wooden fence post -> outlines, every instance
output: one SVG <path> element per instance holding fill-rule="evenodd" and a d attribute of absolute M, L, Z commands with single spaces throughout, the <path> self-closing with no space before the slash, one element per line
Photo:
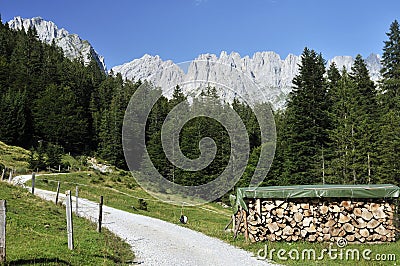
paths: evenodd
<path fill-rule="evenodd" d="M 6 261 L 6 201 L 4 200 L 0 200 L 0 263 L 2 263 Z"/>
<path fill-rule="evenodd" d="M 69 190 L 67 191 L 66 192 L 66 210 L 67 226 L 68 244 L 68 248 L 71 250 L 75 249 L 74 248 L 73 233 L 73 229 L 72 210 L 72 204 L 71 191 Z"/>
<path fill-rule="evenodd" d="M 79 192 L 79 188 L 80 187 L 76 186 L 76 212 L 78 215 L 78 204 Z"/>
<path fill-rule="evenodd" d="M 32 175 L 32 180 L 31 178 L 32 182 L 32 192 L 31 190 L 32 194 L 34 194 L 35 184 L 35 172 L 33 172 Z"/>
<path fill-rule="evenodd" d="M 97 231 L 100 232 L 101 232 L 102 221 L 102 217 L 103 201 L 103 196 L 100 196 L 99 212 L 98 225 Z"/>
<path fill-rule="evenodd" d="M 55 203 L 57 206 L 59 197 L 60 185 L 60 181 L 58 181 L 57 188 L 56 196 Z"/>
<path fill-rule="evenodd" d="M 2 182 L 4 180 L 5 170 L 6 169 L 5 167 L 2 171 L 1 180 Z"/>

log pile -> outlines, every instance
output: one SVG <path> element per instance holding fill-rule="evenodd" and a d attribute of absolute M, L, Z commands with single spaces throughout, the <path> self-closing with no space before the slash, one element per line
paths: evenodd
<path fill-rule="evenodd" d="M 380 201 L 331 199 L 329 200 L 307 199 L 304 198 L 295 200 L 283 200 L 251 199 L 247 200 L 248 212 L 240 208 L 234 217 L 235 221 L 234 226 L 235 234 L 242 232 L 251 242 L 266 241 L 291 241 L 306 240 L 312 242 L 319 242 L 336 241 L 340 238 L 344 238 L 349 242 L 388 242 L 396 240 L 396 234 L 395 217 L 396 215 L 395 204 L 382 200 Z"/>

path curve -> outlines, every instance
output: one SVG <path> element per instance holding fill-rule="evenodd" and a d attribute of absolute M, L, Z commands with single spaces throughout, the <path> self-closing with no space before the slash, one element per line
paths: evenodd
<path fill-rule="evenodd" d="M 123 239 L 130 245 L 136 256 L 135 264 L 146 265 L 194 265 L 192 266 L 203 265 L 221 266 L 230 265 L 250 266 L 261 265 L 274 265 L 265 261 L 257 260 L 252 253 L 243 250 L 230 245 L 218 239 L 210 237 L 190 229 L 157 219 L 120 210 L 107 206 L 103 206 L 103 225 L 108 229 Z M 85 199 L 78 198 L 78 215 L 89 219 L 96 223 L 98 214 L 98 204 Z M 35 188 L 35 195 L 50 201 L 55 201 L 55 192 Z M 13 183 L 17 185 L 22 185 L 29 189 L 25 183 L 31 179 L 31 175 L 24 175 L 13 178 Z M 59 201 L 64 203 L 66 196 L 60 193 L 59 197 Z M 76 211 L 74 202 L 73 211 Z M 75 203 L 75 197 L 72 198 Z"/>

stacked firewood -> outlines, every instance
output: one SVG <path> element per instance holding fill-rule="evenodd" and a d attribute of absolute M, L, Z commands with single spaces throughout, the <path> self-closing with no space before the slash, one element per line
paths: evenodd
<path fill-rule="evenodd" d="M 235 216 L 234 226 L 235 234 L 241 232 L 253 242 L 262 241 L 289 241 L 306 240 L 312 242 L 336 241 L 340 238 L 344 238 L 349 242 L 386 242 L 395 241 L 397 232 L 395 218 L 396 215 L 395 204 L 386 201 L 354 200 L 330 200 L 307 199 L 307 204 L 304 198 L 300 199 L 287 201 L 283 200 L 250 199 L 247 201 L 248 211 L 239 208 Z"/>

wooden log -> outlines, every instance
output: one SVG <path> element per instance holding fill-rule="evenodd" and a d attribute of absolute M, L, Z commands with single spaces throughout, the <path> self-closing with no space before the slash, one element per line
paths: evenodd
<path fill-rule="evenodd" d="M 348 242 L 354 242 L 355 238 L 355 235 L 353 234 L 348 234 L 350 235 L 346 235 L 345 237 Z"/>
<path fill-rule="evenodd" d="M 355 216 L 360 217 L 362 216 L 362 209 L 360 208 L 354 208 L 353 212 Z"/>
<path fill-rule="evenodd" d="M 373 214 L 369 211 L 367 209 L 363 209 L 362 212 L 361 216 L 365 221 L 369 221 L 373 218 Z"/>
<path fill-rule="evenodd" d="M 298 205 L 293 203 L 289 208 L 290 211 L 294 213 L 297 213 L 299 210 L 300 206 Z"/>
<path fill-rule="evenodd" d="M 324 215 L 328 213 L 329 209 L 327 206 L 323 205 L 320 207 L 320 213 Z"/>
<path fill-rule="evenodd" d="M 297 223 L 294 219 L 290 222 L 290 224 L 294 229 L 296 227 Z"/>
<path fill-rule="evenodd" d="M 298 223 L 303 220 L 303 214 L 299 212 L 296 212 L 294 215 L 294 219 L 296 223 Z"/>
<path fill-rule="evenodd" d="M 312 222 L 309 227 L 305 228 L 305 230 L 309 233 L 313 233 L 317 232 L 316 227 Z"/>
<path fill-rule="evenodd" d="M 277 208 L 276 211 L 276 216 L 280 218 L 282 218 L 284 214 L 284 209 L 280 208 Z"/>
<path fill-rule="evenodd" d="M 331 205 L 329 209 L 330 212 L 337 213 L 341 212 L 340 207 L 336 205 Z"/>
<path fill-rule="evenodd" d="M 362 229 L 367 227 L 367 222 L 363 219 L 360 217 L 354 220 L 356 221 L 352 224 L 357 228 L 358 228 Z"/>
<path fill-rule="evenodd" d="M 350 211 L 351 210 L 352 210 L 354 205 L 350 202 L 352 201 L 342 201 L 341 203 L 341 207 L 342 205 L 345 209 Z"/>
<path fill-rule="evenodd" d="M 366 238 L 370 235 L 369 230 L 364 228 L 365 229 L 361 229 L 360 231 L 360 235 L 365 238 Z"/>
<path fill-rule="evenodd" d="M 302 238 L 305 238 L 308 233 L 305 229 L 302 229 L 300 232 Z"/>
<path fill-rule="evenodd" d="M 261 201 L 258 197 L 258 199 L 256 199 L 256 212 L 261 218 Z"/>
<path fill-rule="evenodd" d="M 329 227 L 327 228 L 334 226 L 336 223 L 336 221 L 332 219 L 328 220 L 325 224 L 325 227 Z"/>
<path fill-rule="evenodd" d="M 285 224 L 281 222 L 277 223 L 280 229 L 282 229 L 286 227 L 286 224 Z"/>
<path fill-rule="evenodd" d="M 301 203 L 300 205 L 301 209 L 306 210 L 308 210 L 310 207 L 311 206 L 307 203 Z"/>
<path fill-rule="evenodd" d="M 267 226 L 270 232 L 273 233 L 279 230 L 279 227 L 277 223 L 275 222 L 268 224 Z"/>
<path fill-rule="evenodd" d="M 343 215 L 345 214 L 340 213 L 339 218 L 339 223 L 345 224 L 343 223 L 347 223 L 352 219 L 347 215 Z"/>
<path fill-rule="evenodd" d="M 310 209 L 308 210 L 304 210 L 303 214 L 305 217 L 309 217 L 313 215 L 312 211 Z"/>
<path fill-rule="evenodd" d="M 334 237 L 338 236 L 341 230 L 340 228 L 335 227 L 331 227 L 330 230 L 330 234 L 333 238 Z"/>
<path fill-rule="evenodd" d="M 309 235 L 308 237 L 308 241 L 313 242 L 317 241 L 316 240 L 316 236 L 312 234 L 313 235 Z"/>
<path fill-rule="evenodd" d="M 370 211 L 374 211 L 379 209 L 381 206 L 380 204 L 375 203 L 371 203 L 370 206 Z"/>
<path fill-rule="evenodd" d="M 375 227 L 374 231 L 383 236 L 387 235 L 388 233 L 388 232 L 382 224 L 380 225 L 376 228 Z"/>
<path fill-rule="evenodd" d="M 277 207 L 279 207 L 284 203 L 286 202 L 282 200 L 275 200 L 275 206 Z"/>
<path fill-rule="evenodd" d="M 287 227 L 283 228 L 283 234 L 288 236 L 293 235 L 294 230 L 293 229 L 291 226 L 285 226 Z"/>
<path fill-rule="evenodd" d="M 383 210 L 383 206 L 381 209 L 381 207 L 373 210 L 372 211 L 373 217 L 376 219 L 381 219 L 386 218 L 386 215 L 384 211 Z"/>
<path fill-rule="evenodd" d="M 377 220 L 373 219 L 371 219 L 367 224 L 367 228 L 369 229 L 373 229 L 379 226 L 379 222 Z"/>
<path fill-rule="evenodd" d="M 268 234 L 267 237 L 268 240 L 271 241 L 276 241 L 276 237 L 275 234 Z"/>
<path fill-rule="evenodd" d="M 308 227 L 312 221 L 313 219 L 313 217 L 305 217 L 303 220 L 303 225 L 304 227 Z"/>
<path fill-rule="evenodd" d="M 345 231 L 342 229 L 341 229 L 338 235 L 340 237 L 344 237 L 346 235 L 346 231 Z"/>
<path fill-rule="evenodd" d="M 343 228 L 346 232 L 350 232 L 349 233 L 354 231 L 354 227 L 353 225 L 349 223 L 345 223 L 343 226 Z"/>

